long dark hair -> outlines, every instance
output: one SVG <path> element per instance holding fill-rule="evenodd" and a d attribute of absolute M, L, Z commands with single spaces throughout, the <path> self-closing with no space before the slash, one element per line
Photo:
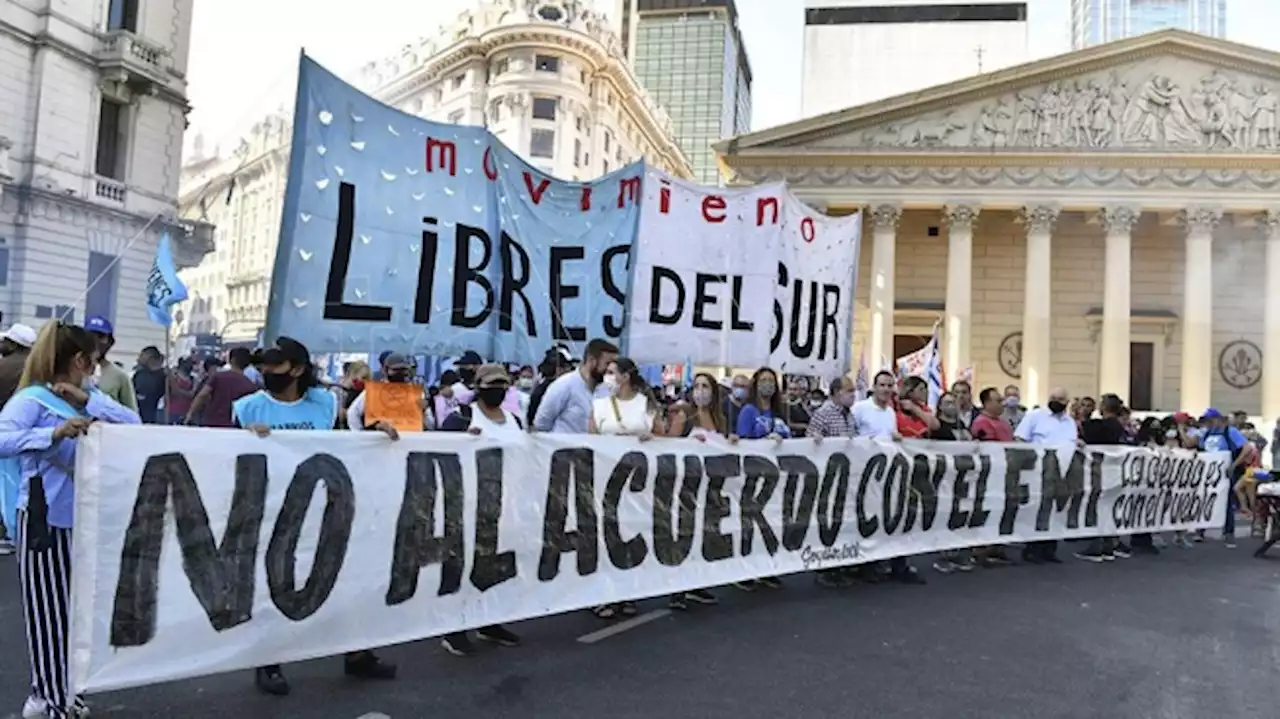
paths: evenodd
<path fill-rule="evenodd" d="M 768 409 L 777 418 L 783 417 L 784 409 L 782 399 L 782 390 L 777 373 L 769 367 L 760 367 L 752 376 L 748 392 L 748 403 L 759 407 L 761 398 L 758 392 L 758 384 L 765 374 L 771 375 L 774 381 L 775 389 L 774 394 L 768 399 L 769 405 Z"/>
<path fill-rule="evenodd" d="M 657 401 L 647 382 L 634 361 L 626 357 L 617 357 L 613 362 L 618 375 L 626 377 L 629 385 L 636 393 L 646 398 L 647 408 L 650 412 L 659 410 Z"/>
<path fill-rule="evenodd" d="M 96 338 L 82 327 L 52 319 L 43 326 L 26 359 L 19 383 L 20 387 L 49 384 L 57 377 L 69 373 L 76 357 L 82 355 L 92 362 L 98 347 Z"/>
<path fill-rule="evenodd" d="M 701 372 L 694 376 L 694 385 L 690 389 L 690 399 L 699 379 L 703 379 L 710 385 L 712 393 L 711 402 L 707 409 L 712 419 L 715 431 L 724 435 L 729 434 L 727 426 L 727 418 L 724 412 L 724 404 L 723 389 L 715 379 L 709 373 Z M 696 403 L 691 403 L 694 409 L 694 419 L 698 416 Z"/>

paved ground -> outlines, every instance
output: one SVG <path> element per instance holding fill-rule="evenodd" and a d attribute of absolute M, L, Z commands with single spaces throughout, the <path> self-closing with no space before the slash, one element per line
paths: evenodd
<path fill-rule="evenodd" d="M 96 717 L 125 717 L 355 719 L 359 717 L 553 719 L 564 717 L 742 719 L 792 717 L 839 717 L 985 719 L 1273 719 L 1280 710 L 1280 560 L 1252 560 L 1250 542 L 1233 551 L 1214 544 L 1096 566 L 1072 560 L 1060 567 L 1023 566 L 943 577 L 925 568 L 929 586 L 866 585 L 837 590 L 816 588 L 808 577 L 792 577 L 784 590 L 749 594 L 723 589 L 723 605 L 658 618 L 588 645 L 578 638 L 602 628 L 595 618 L 579 613 L 518 625 L 527 643 L 518 649 L 489 649 L 467 660 L 447 656 L 431 641 L 387 649 L 384 654 L 400 663 L 402 677 L 394 683 L 370 685 L 344 679 L 338 659 L 289 666 L 294 695 L 282 699 L 257 695 L 247 672 L 91 697 Z M 23 701 L 27 676 L 14 586 L 0 586 L 0 625 L 12 640 L 0 660 L 0 717 L 14 716 Z"/>

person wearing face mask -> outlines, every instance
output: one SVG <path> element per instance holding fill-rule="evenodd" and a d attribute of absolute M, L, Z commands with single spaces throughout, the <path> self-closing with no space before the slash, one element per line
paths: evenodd
<path fill-rule="evenodd" d="M 777 374 L 770 367 L 762 367 L 755 372 L 750 381 L 746 403 L 740 412 L 736 432 L 741 439 L 770 439 L 778 442 L 791 437 L 791 431 L 785 420 L 785 407 L 781 395 Z M 782 582 L 779 577 L 770 576 L 734 583 L 742 591 L 752 591 L 758 587 L 781 588 Z"/>
<path fill-rule="evenodd" d="M 609 390 L 608 396 L 594 399 L 588 423 L 588 433 L 593 434 L 637 437 L 641 442 L 664 433 L 656 404 L 636 364 L 628 358 L 620 357 L 608 365 L 601 384 Z M 597 606 L 592 610 L 600 619 L 612 619 L 618 616 L 634 616 L 637 612 L 635 602 L 627 601 L 619 603 Z"/>
<path fill-rule="evenodd" d="M 1047 405 L 1026 412 L 1022 420 L 1017 426 L 1014 434 L 1018 441 L 1042 445 L 1075 446 L 1079 444 L 1078 425 L 1068 413 L 1069 395 L 1064 388 L 1056 387 L 1050 391 Z M 1024 561 L 1034 564 L 1047 563 L 1062 563 L 1056 555 L 1057 542 L 1053 540 L 1025 543 L 1022 556 Z"/>
<path fill-rule="evenodd" d="M 150 346 L 140 351 L 138 363 L 132 378 L 132 384 L 137 401 L 139 414 L 145 424 L 161 424 L 163 419 L 160 409 L 160 404 L 164 397 L 168 380 L 168 373 L 164 366 L 164 357 L 156 347 Z"/>
<path fill-rule="evenodd" d="M 593 339 L 587 345 L 584 359 L 577 371 L 565 373 L 550 384 L 535 412 L 534 426 L 538 432 L 549 432 L 579 434 L 587 434 L 597 387 L 603 384 L 606 369 L 618 356 L 618 347 L 604 339 Z"/>
<path fill-rule="evenodd" d="M 928 433 L 929 440 L 972 442 L 972 435 L 961 419 L 962 410 L 957 396 L 947 391 L 938 398 L 936 418 L 939 425 Z M 940 573 L 949 574 L 956 571 L 965 572 L 972 571 L 977 564 L 970 552 L 962 549 L 943 551 L 933 564 L 933 568 Z"/>
<path fill-rule="evenodd" d="M 339 406 L 336 396 L 321 387 L 307 347 L 285 336 L 276 340 L 276 346 L 262 352 L 264 389 L 238 399 L 233 405 L 233 422 L 235 427 L 249 430 L 260 437 L 268 437 L 274 430 L 328 430 L 337 427 Z M 346 653 L 343 672 L 348 676 L 365 679 L 393 679 L 396 674 L 396 665 L 384 662 L 369 650 Z M 255 669 L 255 684 L 261 692 L 282 697 L 290 693 L 290 687 L 278 664 Z M 392 440 L 399 439 L 395 428 L 380 428 Z"/>
<path fill-rule="evenodd" d="M 1019 388 L 1015 385 L 1009 385 L 1004 388 L 1003 409 L 1002 417 L 1008 422 L 1011 428 L 1015 428 L 1020 425 L 1026 413 L 1026 408 L 1020 404 L 1020 395 Z"/>
<path fill-rule="evenodd" d="M 732 378 L 727 398 L 724 403 L 724 411 L 729 428 L 736 429 L 741 412 L 746 403 L 751 382 L 749 377 L 739 374 Z"/>
<path fill-rule="evenodd" d="M 72 695 L 68 682 L 69 587 L 72 580 L 72 541 L 76 484 L 74 479 L 78 439 L 96 421 L 120 424 L 140 424 L 138 414 L 93 388 L 90 381 L 97 365 L 98 343 L 91 333 L 78 326 L 51 321 L 42 328 L 29 354 L 18 391 L 0 412 L 0 457 L 18 458 L 21 478 L 16 526 L 19 561 L 18 567 L 31 669 L 31 692 L 21 714 L 25 717 L 85 717 L 89 712 L 81 699 Z"/>
<path fill-rule="evenodd" d="M 820 444 L 826 438 L 852 438 L 854 434 L 853 418 L 851 409 L 856 401 L 855 383 L 847 377 L 836 377 L 829 385 L 829 398 L 811 413 L 806 430 L 806 436 L 814 440 L 815 444 Z M 851 585 L 855 578 L 855 569 L 850 567 L 837 567 L 828 569 L 819 570 L 816 575 L 816 580 L 820 585 L 828 587 L 842 587 Z"/>
<path fill-rule="evenodd" d="M 382 420 L 368 425 L 365 420 L 366 392 L 362 391 L 350 404 L 346 412 L 347 428 L 354 431 L 370 430 L 387 431 L 395 431 L 391 424 Z M 391 383 L 410 383 L 415 379 L 412 366 L 402 353 L 393 352 L 384 356 L 381 374 L 385 381 Z M 420 401 L 423 412 L 423 428 L 431 426 L 433 414 L 427 404 L 425 391 Z"/>
<path fill-rule="evenodd" d="M 791 375 L 784 378 L 786 390 L 785 420 L 793 436 L 802 436 L 806 433 L 808 423 L 810 418 L 806 400 L 808 392 L 807 384 L 803 378 Z"/>
<path fill-rule="evenodd" d="M 475 387 L 475 397 L 468 414 L 454 413 L 444 420 L 440 427 L 441 431 L 454 432 L 467 432 L 477 436 L 518 438 L 523 436 L 524 428 L 519 416 L 503 409 L 502 404 L 511 383 L 507 371 L 500 364 L 484 364 L 477 368 L 474 375 Z M 518 636 L 501 625 L 491 625 L 475 630 L 476 636 L 483 641 L 506 647 L 517 647 L 521 642 Z M 477 650 L 464 630 L 450 634 L 440 640 L 444 649 L 455 656 L 472 656 Z"/>
<path fill-rule="evenodd" d="M 534 419 L 544 396 L 551 383 L 563 375 L 574 370 L 574 361 L 567 348 L 557 346 L 548 349 L 538 367 L 539 378 L 531 392 L 527 404 L 525 416 L 527 426 L 532 427 Z"/>

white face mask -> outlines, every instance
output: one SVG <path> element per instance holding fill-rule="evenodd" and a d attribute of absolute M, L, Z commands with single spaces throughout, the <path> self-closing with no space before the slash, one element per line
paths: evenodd
<path fill-rule="evenodd" d="M 607 373 L 604 377 L 603 384 L 610 394 L 617 394 L 619 382 L 617 375 L 613 373 Z"/>

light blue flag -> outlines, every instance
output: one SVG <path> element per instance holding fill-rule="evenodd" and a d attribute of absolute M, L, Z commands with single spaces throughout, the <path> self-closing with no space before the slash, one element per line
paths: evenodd
<path fill-rule="evenodd" d="M 161 238 L 147 284 L 147 307 L 150 318 L 155 322 L 166 327 L 170 326 L 172 322 L 171 307 L 187 299 L 187 289 L 177 274 L 177 269 L 173 260 L 169 234 L 165 233 Z"/>
<path fill-rule="evenodd" d="M 552 345 L 563 342 L 578 356 L 591 338 L 621 339 L 629 279 L 628 260 L 638 227 L 643 167 L 639 162 L 589 184 L 554 180 L 518 157 L 483 128 L 434 123 L 398 111 L 364 95 L 304 56 L 301 61 L 290 168 L 265 332 L 268 342 L 282 335 L 296 338 L 318 354 L 378 346 L 409 355 L 457 356 L 470 349 L 492 361 L 537 365 Z"/>

